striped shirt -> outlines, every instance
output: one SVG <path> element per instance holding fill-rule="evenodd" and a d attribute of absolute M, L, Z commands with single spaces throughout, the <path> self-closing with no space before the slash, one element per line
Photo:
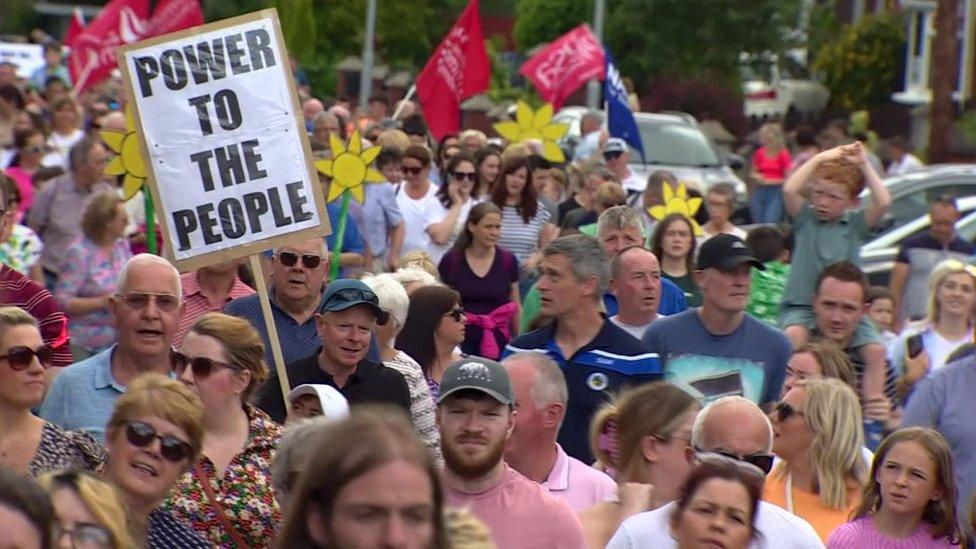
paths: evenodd
<path fill-rule="evenodd" d="M 227 304 L 234 299 L 256 293 L 254 289 L 243 282 L 235 275 L 231 288 L 223 302 L 212 303 L 202 292 L 197 277 L 197 270 L 181 275 L 182 294 L 186 307 L 173 340 L 173 345 L 179 347 L 187 332 L 200 317 L 209 312 L 221 312 Z"/>
<path fill-rule="evenodd" d="M 4 264 L 0 264 L 0 305 L 21 307 L 37 319 L 43 341 L 55 350 L 53 366 L 64 367 L 73 363 L 70 347 L 67 318 L 50 292 L 34 281 Z"/>
<path fill-rule="evenodd" d="M 923 522 L 919 523 L 914 533 L 908 538 L 897 539 L 886 536 L 877 530 L 871 517 L 863 517 L 841 525 L 831 533 L 827 541 L 827 549 L 948 549 L 960 546 L 950 543 L 945 537 L 939 538 L 933 538 L 929 526 Z"/>
<path fill-rule="evenodd" d="M 522 216 L 517 210 L 515 206 L 505 205 L 502 209 L 502 229 L 501 236 L 498 242 L 498 246 L 514 253 L 521 264 L 533 254 L 539 248 L 538 244 L 541 231 L 550 218 L 550 212 L 540 204 L 536 214 L 529 222 L 525 223 Z"/>

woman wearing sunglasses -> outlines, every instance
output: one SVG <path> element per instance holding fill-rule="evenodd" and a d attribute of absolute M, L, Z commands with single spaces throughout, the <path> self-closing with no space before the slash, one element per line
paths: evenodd
<path fill-rule="evenodd" d="M 436 401 L 439 394 L 439 387 L 443 374 L 451 363 L 463 356 L 458 349 L 465 339 L 466 319 L 464 311 L 460 304 L 460 296 L 458 292 L 450 288 L 442 286 L 426 286 L 414 290 L 410 295 L 410 303 L 404 327 L 397 337 L 395 347 L 403 351 L 420 365 L 429 386 L 432 398 Z"/>
<path fill-rule="evenodd" d="M 466 153 L 457 153 L 448 162 L 444 173 L 445 181 L 437 190 L 436 195 L 442 209 L 433 216 L 441 220 L 427 227 L 432 241 L 427 251 L 436 265 L 442 257 L 451 250 L 461 231 L 472 208 L 479 201 L 473 196 L 477 175 L 474 159 Z"/>
<path fill-rule="evenodd" d="M 837 526 L 846 522 L 856 506 L 861 487 L 867 476 L 867 466 L 862 456 L 864 440 L 860 403 L 854 390 L 839 379 L 805 379 L 796 383 L 770 415 L 774 432 L 773 452 L 782 460 L 768 477 L 764 487 L 763 499 L 784 508 L 809 522 L 824 541 Z"/>
<path fill-rule="evenodd" d="M 178 481 L 194 464 L 201 451 L 204 437 L 204 407 L 199 397 L 179 382 L 157 374 L 144 374 L 129 384 L 126 393 L 119 397 L 106 427 L 108 458 L 102 476 L 118 490 L 129 513 L 132 533 L 137 545 L 157 549 L 209 549 L 211 544 L 161 506 Z"/>
<path fill-rule="evenodd" d="M 500 210 L 492 201 L 477 204 L 472 210 L 454 247 L 440 262 L 439 269 L 441 280 L 459 292 L 469 326 L 461 346 L 462 352 L 495 360 L 499 358 L 501 351 L 518 331 L 520 315 L 519 278 L 517 259 L 512 253 L 498 246 L 498 242 L 501 231 L 502 215 Z"/>
<path fill-rule="evenodd" d="M 899 389 L 900 395 L 907 395 L 919 379 L 931 372 L 942 368 L 953 351 L 965 344 L 972 342 L 974 325 L 976 320 L 976 267 L 951 258 L 936 265 L 929 279 L 928 315 L 923 321 L 907 328 L 888 344 L 888 356 L 893 370 L 901 374 Z"/>
<path fill-rule="evenodd" d="M 121 497 L 114 487 L 92 475 L 73 471 L 47 473 L 37 480 L 50 497 L 57 518 L 54 541 L 57 547 L 77 549 L 135 549 L 136 545 L 130 533 L 127 512 Z"/>
<path fill-rule="evenodd" d="M 16 131 L 14 138 L 14 145 L 16 152 L 9 166 L 5 169 L 5 173 L 14 180 L 20 193 L 21 199 L 18 209 L 21 218 L 31 208 L 34 198 L 34 190 L 32 182 L 33 175 L 41 168 L 41 163 L 45 150 L 45 139 L 43 134 L 40 130 L 33 128 Z"/>
<path fill-rule="evenodd" d="M 654 382 L 626 391 L 613 402 L 606 405 L 594 416 L 591 424 L 590 441 L 594 456 L 614 475 L 618 485 L 617 497 L 581 511 L 580 516 L 589 548 L 604 548 L 625 519 L 635 514 L 655 509 L 676 498 L 679 488 L 690 470 L 689 457 L 693 424 L 701 407 L 694 398 L 676 386 L 666 382 Z"/>
<path fill-rule="evenodd" d="M 94 470 L 104 460 L 104 449 L 91 436 L 79 431 L 69 431 L 35 416 L 30 410 L 41 403 L 45 390 L 45 369 L 50 367 L 54 352 L 43 341 L 35 318 L 19 307 L 1 307 L 0 312 L 0 466 L 33 476 L 37 476 L 49 470 L 74 469 Z"/>
<path fill-rule="evenodd" d="M 191 327 L 179 350 L 172 353 L 173 370 L 181 382 L 201 398 L 205 411 L 202 455 L 186 475 L 182 476 L 166 505 L 173 515 L 188 524 L 215 547 L 260 548 L 271 547 L 281 516 L 272 488 L 271 465 L 275 458 L 282 428 L 263 412 L 247 403 L 256 388 L 268 378 L 268 371 L 264 359 L 264 346 L 260 335 L 247 320 L 219 313 L 207 313 Z"/>

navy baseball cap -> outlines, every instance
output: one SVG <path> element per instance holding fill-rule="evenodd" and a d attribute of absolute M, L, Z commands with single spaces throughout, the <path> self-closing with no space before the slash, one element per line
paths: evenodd
<path fill-rule="evenodd" d="M 339 279 L 329 284 L 324 293 L 320 312 L 339 312 L 360 305 L 366 305 L 375 313 L 378 324 L 385 324 L 388 318 L 388 314 L 380 308 L 378 298 L 371 288 L 361 281 L 354 279 Z"/>

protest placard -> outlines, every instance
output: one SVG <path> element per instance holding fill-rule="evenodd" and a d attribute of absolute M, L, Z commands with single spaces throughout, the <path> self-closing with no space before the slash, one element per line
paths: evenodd
<path fill-rule="evenodd" d="M 34 71 L 44 65 L 43 46 L 39 44 L 29 44 L 5 42 L 0 42 L 0 62 L 10 62 L 17 66 L 17 75 L 22 78 L 27 79 L 32 75 Z"/>
<path fill-rule="evenodd" d="M 118 50 L 119 64 L 141 133 L 143 150 L 150 176 L 148 182 L 160 215 L 166 243 L 172 258 L 182 270 L 258 253 L 281 244 L 328 233 L 328 218 L 316 174 L 275 9 L 262 11 L 143 41 Z"/>

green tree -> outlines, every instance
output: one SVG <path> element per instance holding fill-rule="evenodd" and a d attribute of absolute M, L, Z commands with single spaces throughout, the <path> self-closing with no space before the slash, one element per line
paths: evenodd
<path fill-rule="evenodd" d="M 825 86 L 831 91 L 831 103 L 848 110 L 864 109 L 888 101 L 891 90 L 895 88 L 895 81 L 904 43 L 904 32 L 901 18 L 896 15 L 885 13 L 862 18 L 858 23 L 844 28 L 835 41 L 822 47 L 814 62 L 814 68 L 822 73 Z"/>
<path fill-rule="evenodd" d="M 515 6 L 516 22 L 514 29 L 514 37 L 518 50 L 523 53 L 544 42 L 549 42 L 585 22 L 592 24 L 593 10 L 593 0 L 519 0 Z"/>

